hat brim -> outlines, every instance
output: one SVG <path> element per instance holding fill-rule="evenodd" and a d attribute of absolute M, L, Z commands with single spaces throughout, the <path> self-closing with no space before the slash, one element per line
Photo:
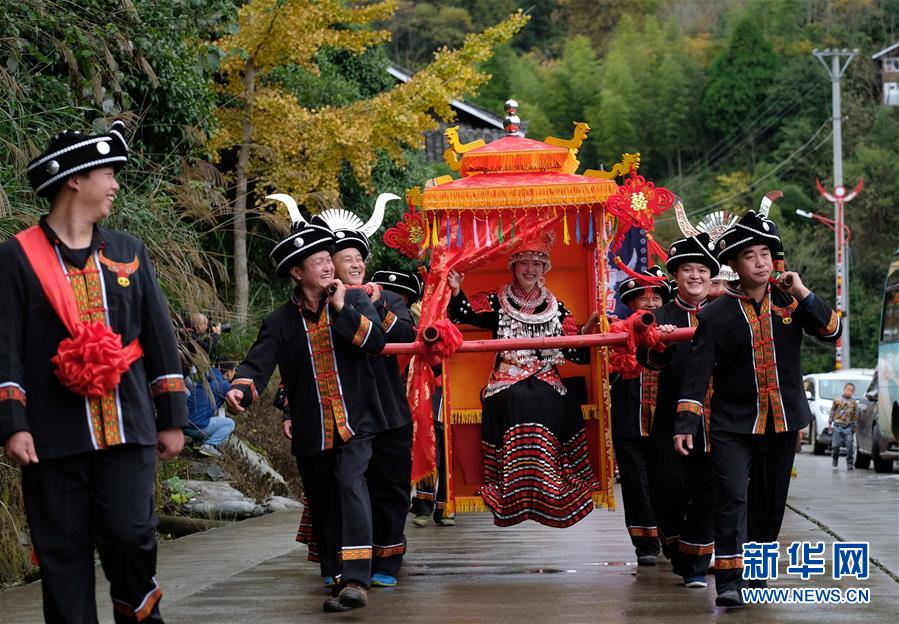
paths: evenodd
<path fill-rule="evenodd" d="M 28 178 L 38 196 L 52 198 L 70 176 L 81 174 L 85 174 L 94 169 L 110 167 L 117 173 L 128 161 L 128 146 L 121 132 L 125 128 L 121 121 L 115 121 L 108 134 L 94 135 L 66 134 L 75 141 L 67 144 L 57 144 L 30 162 L 27 168 Z"/>
<path fill-rule="evenodd" d="M 689 252 L 669 257 L 666 263 L 666 268 L 668 273 L 673 276 L 674 274 L 681 265 L 687 263 L 697 263 L 706 266 L 710 270 L 712 279 L 720 272 L 720 263 L 716 260 L 706 253 L 694 252 Z"/>
<path fill-rule="evenodd" d="M 280 277 L 286 277 L 293 266 L 297 266 L 310 256 L 323 250 L 333 255 L 334 251 L 334 244 L 331 232 L 325 228 L 319 226 L 311 225 L 305 229 L 293 233 L 277 244 L 270 254 L 270 258 L 275 266 L 276 275 Z M 301 244 L 297 246 L 297 240 L 301 240 Z"/>
<path fill-rule="evenodd" d="M 623 304 L 627 305 L 630 301 L 643 293 L 647 289 L 658 292 L 664 303 L 670 296 L 670 290 L 667 286 L 661 285 L 638 285 L 634 287 L 623 291 L 619 291 L 619 298 Z"/>
<path fill-rule="evenodd" d="M 336 238 L 335 232 L 334 253 L 342 250 L 351 249 L 357 249 L 360 253 L 363 260 L 366 260 L 370 253 L 370 248 L 367 242 L 361 238 L 361 234 L 343 231 L 339 233 L 346 234 L 341 238 Z"/>

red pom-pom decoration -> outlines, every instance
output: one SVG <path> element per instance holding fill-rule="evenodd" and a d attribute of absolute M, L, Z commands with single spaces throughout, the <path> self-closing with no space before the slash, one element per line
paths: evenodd
<path fill-rule="evenodd" d="M 463 342 L 463 337 L 459 329 L 452 323 L 448 320 L 444 319 L 436 322 L 427 328 L 428 332 L 436 332 L 436 339 L 432 339 L 427 335 L 424 336 L 427 349 L 426 358 L 430 366 L 438 366 L 443 360 L 451 358 Z"/>
<path fill-rule="evenodd" d="M 609 332 L 614 333 L 628 333 L 627 344 L 612 346 L 610 352 L 610 369 L 619 374 L 625 379 L 636 378 L 643 369 L 636 359 L 636 347 L 645 347 L 659 351 L 665 350 L 666 346 L 662 339 L 662 335 L 654 321 L 647 325 L 643 313 L 638 312 L 623 320 L 616 321 L 610 325 Z"/>
<path fill-rule="evenodd" d="M 61 383 L 74 393 L 91 398 L 102 396 L 117 386 L 120 382 L 122 374 L 144 353 L 137 339 L 123 349 L 121 336 L 99 321 L 89 324 L 79 324 L 74 335 L 61 341 L 56 354 L 51 361 L 57 367 L 55 372 Z"/>

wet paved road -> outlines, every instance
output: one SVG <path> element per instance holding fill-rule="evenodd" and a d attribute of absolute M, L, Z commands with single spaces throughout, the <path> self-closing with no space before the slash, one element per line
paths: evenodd
<path fill-rule="evenodd" d="M 701 624 L 707 622 L 815 622 L 894 622 L 899 611 L 899 582 L 893 578 L 899 570 L 899 475 L 875 475 L 872 471 L 832 472 L 829 459 L 802 454 L 797 459 L 798 478 L 792 484 L 790 504 L 816 522 L 788 509 L 780 542 L 809 540 L 831 542 L 833 533 L 845 539 L 864 539 L 871 542 L 872 555 L 888 572 L 873 565 L 869 581 L 831 580 L 829 575 L 808 581 L 784 575 L 786 548 L 781 549 L 781 577 L 771 587 L 863 587 L 871 590 L 871 605 L 757 605 L 730 614 L 713 606 L 714 590 L 685 590 L 666 564 L 637 570 L 620 512 L 597 511 L 571 529 L 553 530 L 530 523 L 509 529 L 496 528 L 487 514 L 461 515 L 457 527 L 408 528 L 409 552 L 399 588 L 372 590 L 369 608 L 345 614 L 325 614 L 320 611 L 324 595 L 315 565 L 305 562 L 305 548 L 291 541 L 297 519 L 294 513 L 275 514 L 170 542 L 161 546 L 159 577 L 164 589 L 163 612 L 168 623 L 212 624 L 236 622 L 280 623 L 342 621 L 365 621 L 396 624 L 482 623 L 511 624 L 636 622 Z M 0 592 L 0 622 L 22 624 L 41 622 L 39 585 Z M 111 622 L 111 614 L 103 612 L 100 621 Z M 98 582 L 98 595 L 105 595 L 106 587 Z M 840 495 L 834 496 L 832 487 L 841 486 Z M 98 604 L 107 605 L 107 599 L 98 597 Z"/>

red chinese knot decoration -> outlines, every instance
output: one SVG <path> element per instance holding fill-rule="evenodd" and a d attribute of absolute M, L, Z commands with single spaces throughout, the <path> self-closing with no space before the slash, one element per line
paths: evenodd
<path fill-rule="evenodd" d="M 414 205 L 410 203 L 409 208 L 402 216 L 402 220 L 394 227 L 389 228 L 385 233 L 383 239 L 386 245 L 397 250 L 405 256 L 411 259 L 416 259 L 421 257 L 428 246 L 428 224 L 423 214 L 417 211 Z"/>
<path fill-rule="evenodd" d="M 665 252 L 648 233 L 653 230 L 654 218 L 674 205 L 675 195 L 664 187 L 655 187 L 654 183 L 646 181 L 643 176 L 636 175 L 636 171 L 632 167 L 630 176 L 606 202 L 606 210 L 618 219 L 615 237 L 610 244 L 610 252 L 615 253 L 620 249 L 627 232 L 636 227 L 646 231 L 650 249 L 653 255 L 663 259 L 667 258 Z"/>

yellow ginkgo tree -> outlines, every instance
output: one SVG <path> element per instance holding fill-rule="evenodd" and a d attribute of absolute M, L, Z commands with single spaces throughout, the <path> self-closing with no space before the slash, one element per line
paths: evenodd
<path fill-rule="evenodd" d="M 216 159 L 226 150 L 236 150 L 234 216 L 235 316 L 242 321 L 248 312 L 249 293 L 246 240 L 248 180 L 253 179 L 257 198 L 273 190 L 300 197 L 312 193 L 334 199 L 338 193 L 338 179 L 345 162 L 350 166 L 359 182 L 368 185 L 379 150 L 401 160 L 404 147 L 422 147 L 424 131 L 437 126 L 432 114 L 448 120 L 454 116 L 449 101 L 471 93 L 491 77 L 476 66 L 491 57 L 495 47 L 509 40 L 528 20 L 521 12 L 482 33 L 469 35 L 458 50 L 437 50 L 432 63 L 402 84 L 370 98 L 340 107 L 304 108 L 296 97 L 272 79 L 271 72 L 281 65 L 295 65 L 317 74 L 316 56 L 321 48 L 327 47 L 359 53 L 390 38 L 387 31 L 370 29 L 370 24 L 387 20 L 395 9 L 395 0 L 352 4 L 341 0 L 251 0 L 239 10 L 237 32 L 216 42 L 226 55 L 221 67 L 228 104 L 217 111 L 219 126 L 208 143 Z"/>

